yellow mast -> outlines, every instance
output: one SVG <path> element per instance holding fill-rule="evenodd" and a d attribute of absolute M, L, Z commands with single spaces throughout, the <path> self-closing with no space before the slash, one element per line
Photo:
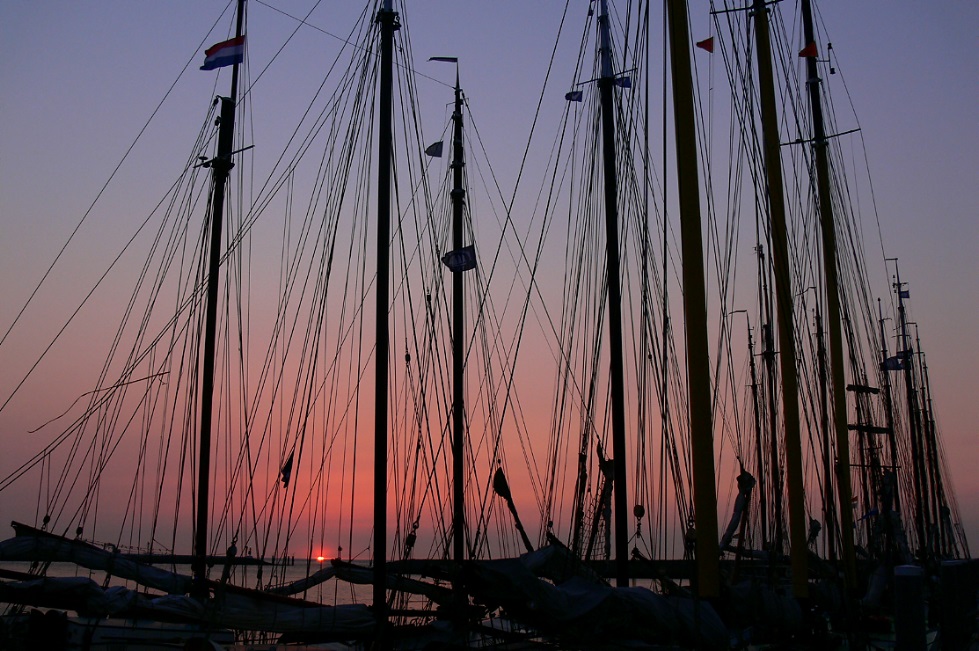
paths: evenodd
<path fill-rule="evenodd" d="M 706 301 L 700 202 L 690 57 L 690 45 L 686 0 L 668 0 L 668 25 L 670 38 L 679 200 L 683 257 L 683 296 L 686 327 L 686 341 L 696 537 L 697 595 L 710 599 L 719 596 L 719 554 L 712 420 L 712 405 L 708 348 Z"/>
<path fill-rule="evenodd" d="M 772 257 L 776 298 L 782 390 L 782 403 L 789 516 L 789 530 L 793 593 L 796 598 L 808 598 L 808 566 L 801 443 L 799 419 L 798 388 L 793 319 L 793 295 L 788 253 L 788 244 L 783 189 L 783 183 L 769 32 L 768 10 L 764 0 L 754 0 L 753 8 L 756 24 L 755 28 L 764 156 L 767 175 L 767 194 L 771 221 Z"/>
<path fill-rule="evenodd" d="M 856 586 L 856 573 L 851 496 L 849 440 L 844 374 L 835 227 L 829 174 L 827 144 L 821 108 L 820 89 L 816 56 L 807 56 L 807 83 L 813 121 L 818 203 L 822 234 L 823 263 L 826 287 L 827 322 L 832 386 L 832 410 L 837 452 L 836 477 L 839 508 L 838 513 L 842 546 L 842 556 L 846 587 L 851 592 Z M 815 44 L 810 0 L 802 0 L 802 13 L 806 48 Z"/>

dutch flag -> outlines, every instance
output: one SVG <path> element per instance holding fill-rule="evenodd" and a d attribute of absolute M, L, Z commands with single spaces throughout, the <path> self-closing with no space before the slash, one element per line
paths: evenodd
<path fill-rule="evenodd" d="M 243 62 L 245 35 L 222 42 L 218 43 L 212 46 L 205 51 L 205 57 L 204 65 L 201 66 L 200 70 L 210 70 Z"/>

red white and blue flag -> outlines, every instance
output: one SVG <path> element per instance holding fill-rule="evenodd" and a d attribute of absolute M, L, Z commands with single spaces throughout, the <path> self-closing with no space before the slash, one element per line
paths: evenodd
<path fill-rule="evenodd" d="M 205 60 L 201 70 L 211 70 L 243 62 L 245 36 L 241 36 L 222 42 L 218 43 L 212 46 L 205 51 Z"/>

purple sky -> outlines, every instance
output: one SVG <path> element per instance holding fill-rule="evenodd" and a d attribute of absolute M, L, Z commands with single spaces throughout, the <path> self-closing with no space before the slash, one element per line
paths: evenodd
<path fill-rule="evenodd" d="M 55 274 L 44 308 L 32 310 L 0 351 L 0 389 L 4 399 L 73 306 L 72 294 L 86 289 L 95 279 L 84 271 L 89 260 L 103 261 L 119 244 L 110 236 L 128 232 L 146 213 L 145 203 L 160 197 L 182 157 L 202 110 L 214 93 L 214 75 L 196 71 L 202 57 L 198 48 L 225 38 L 228 17 L 209 33 L 224 5 L 220 2 L 5 3 L 0 27 L 0 330 L 7 328 L 43 272 L 185 64 L 191 64 L 65 257 L 70 270 Z M 840 121 L 861 128 L 887 257 L 899 257 L 902 279 L 909 282 L 911 318 L 917 322 L 928 357 L 938 419 L 955 488 L 972 545 L 979 545 L 979 444 L 976 370 L 979 366 L 979 224 L 979 59 L 975 52 L 979 3 L 962 1 L 934 3 L 865 1 L 827 4 L 821 10 L 846 89 L 833 80 L 836 102 L 852 102 L 859 125 L 851 117 Z M 505 188 L 512 187 L 563 6 L 556 2 L 425 2 L 410 2 L 405 10 L 419 64 L 425 74 L 450 83 L 451 72 L 423 62 L 431 55 L 457 55 L 462 60 L 463 82 L 490 158 Z M 305 30 L 256 87 L 255 120 L 265 125 L 257 135 L 256 148 L 274 152 L 321 76 L 306 71 L 333 57 L 337 40 L 320 32 Z M 100 359 L 96 351 L 76 350 L 54 386 L 38 387 L 0 417 L 0 439 L 5 450 L 53 414 L 33 411 L 37 405 L 68 405 L 84 388 L 72 386 L 72 379 Z M 253 80 L 295 23 L 257 2 L 251 6 L 250 54 Z M 309 21 L 336 36 L 350 23 L 348 2 L 326 2 L 313 13 Z M 440 128 L 449 94 L 445 86 L 423 79 L 420 90 L 429 103 L 431 134 Z M 873 207 L 861 204 L 870 267 L 882 279 L 884 270 Z M 706 3 L 690 3 L 694 37 L 711 33 Z M 276 3 L 284 12 L 305 16 L 311 1 Z M 74 331 L 100 328 L 98 314 L 83 314 Z M 569 13 L 577 31 L 583 2 Z M 0 476 L 12 470 L 12 458 L 0 460 Z M 563 109 L 559 93 L 552 108 L 555 115 Z M 721 71 L 715 71 L 714 85 L 723 86 Z"/>

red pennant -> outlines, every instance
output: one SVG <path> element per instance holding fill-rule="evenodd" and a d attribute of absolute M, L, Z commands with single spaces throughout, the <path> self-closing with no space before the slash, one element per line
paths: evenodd
<path fill-rule="evenodd" d="M 799 57 L 806 58 L 814 58 L 818 56 L 817 51 L 816 42 L 810 42 L 806 47 L 799 52 Z"/>
<path fill-rule="evenodd" d="M 710 53 L 714 52 L 714 40 L 712 36 L 706 39 L 695 43 L 696 47 L 700 48 Z"/>

